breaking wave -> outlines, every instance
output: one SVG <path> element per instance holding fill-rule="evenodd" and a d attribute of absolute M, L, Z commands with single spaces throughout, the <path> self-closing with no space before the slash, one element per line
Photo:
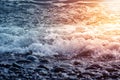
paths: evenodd
<path fill-rule="evenodd" d="M 110 12 L 102 6 L 101 5 L 89 4 L 85 3 L 87 4 L 80 3 L 78 0 L 78 4 L 76 1 L 68 4 L 69 3 L 59 3 L 53 2 L 52 5 L 46 4 L 49 6 L 37 4 L 33 2 L 20 2 L 14 1 L 16 2 L 7 1 L 9 2 L 2 1 L 4 2 L 0 2 L 0 53 L 6 53 L 10 52 L 15 53 L 23 53 L 31 51 L 35 54 L 43 56 L 61 54 L 69 56 L 76 56 L 86 54 L 85 57 L 88 54 L 92 55 L 93 58 L 97 58 L 95 57 L 101 58 L 101 56 L 106 58 L 105 55 L 111 55 L 116 59 L 120 58 L 119 54 L 120 52 L 120 32 L 119 21 L 118 14 L 114 14 Z M 47 1 L 49 2 L 45 1 L 51 3 L 49 0 Z"/>

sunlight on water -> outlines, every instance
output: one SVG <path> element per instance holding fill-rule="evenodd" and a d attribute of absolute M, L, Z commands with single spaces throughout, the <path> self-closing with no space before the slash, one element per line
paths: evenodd
<path fill-rule="evenodd" d="M 89 17 L 89 19 L 86 19 L 81 22 L 78 22 L 77 24 L 73 25 L 66 25 L 62 27 L 55 28 L 52 30 L 55 30 L 62 39 L 60 39 L 57 43 L 56 41 L 57 46 L 59 46 L 60 51 L 66 51 L 62 53 L 72 53 L 70 54 L 76 53 L 80 53 L 85 50 L 90 50 L 94 51 L 91 53 L 96 53 L 101 55 L 102 54 L 110 54 L 117 55 L 117 57 L 118 57 L 120 50 L 120 18 L 119 11 L 118 11 L 120 7 L 118 5 L 120 3 L 117 3 L 117 4 L 112 1 L 110 2 L 105 2 L 101 3 L 97 6 L 93 8 L 94 7 L 86 7 L 87 9 L 85 14 L 82 14 Z M 75 16 L 79 16 L 79 14 L 75 12 L 78 10 L 70 10 Z M 77 19 L 75 19 L 76 21 L 77 22 Z M 63 49 L 67 48 L 66 49 L 66 50 Z M 84 8 L 83 11 L 84 13 Z M 62 45 L 62 49 L 61 47 Z M 96 56 L 95 54 L 94 56 Z M 79 8 L 78 9 L 79 11 Z M 67 13 L 66 14 L 67 16 Z"/>
<path fill-rule="evenodd" d="M 4 9 L 0 8 L 0 9 L 4 12 L 0 14 L 2 17 L 0 18 L 2 22 L 1 21 L 0 30 L 0 53 L 12 52 L 17 53 L 24 53 L 30 51 L 31 51 L 35 54 L 43 56 L 50 55 L 58 54 L 62 54 L 70 56 L 88 51 L 93 54 L 93 58 L 103 54 L 112 54 L 116 56 L 117 57 L 119 57 L 120 49 L 120 19 L 119 10 L 118 12 L 119 7 L 113 7 L 116 6 L 120 6 L 118 5 L 112 1 L 110 3 L 109 1 L 101 2 L 94 2 L 94 4 L 90 2 L 79 1 L 68 3 L 63 1 L 59 4 L 55 2 L 50 2 L 50 4 L 46 4 L 43 0 L 42 3 L 36 4 L 37 1 L 33 2 L 32 1 L 23 3 L 25 2 L 16 3 L 16 5 L 12 3 L 6 4 L 8 3 L 0 5 L 4 5 Z M 63 4 L 65 5 L 60 5 Z M 113 5 L 115 6 L 110 6 Z"/>
<path fill-rule="evenodd" d="M 106 0 L 102 3 L 105 3 L 106 7 L 107 7 L 111 10 L 116 12 L 120 11 L 120 1 L 118 0 Z"/>

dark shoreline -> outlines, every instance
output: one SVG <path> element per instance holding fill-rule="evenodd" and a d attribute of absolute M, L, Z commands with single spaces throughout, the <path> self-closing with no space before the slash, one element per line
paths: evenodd
<path fill-rule="evenodd" d="M 30 53 L 22 54 L 11 54 L 7 53 L 5 54 L 0 54 L 0 80 L 119 80 L 120 78 L 120 60 L 114 60 L 103 62 L 105 61 L 96 61 L 92 59 L 88 59 L 90 60 L 84 58 L 82 59 L 68 59 L 63 56 L 61 57 L 60 55 L 56 56 L 47 56 L 41 57 L 37 55 L 34 55 Z"/>

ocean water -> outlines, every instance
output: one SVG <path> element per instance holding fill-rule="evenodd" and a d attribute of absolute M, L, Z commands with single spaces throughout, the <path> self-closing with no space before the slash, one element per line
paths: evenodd
<path fill-rule="evenodd" d="M 82 2 L 79 0 L 69 0 L 71 1 L 63 0 L 28 0 L 7 0 L 5 1 L 1 1 L 0 4 L 0 53 L 25 53 L 31 51 L 36 55 L 45 56 L 51 55 L 62 54 L 69 56 L 73 56 L 79 54 L 86 54 L 86 50 L 87 51 L 92 54 L 93 58 L 99 57 L 105 54 L 107 55 L 111 55 L 117 59 L 119 59 L 120 57 L 119 55 L 120 51 L 120 35 L 119 16 L 118 11 L 114 11 L 114 12 L 104 4 L 97 4 L 101 2 L 93 3 L 86 3 Z"/>

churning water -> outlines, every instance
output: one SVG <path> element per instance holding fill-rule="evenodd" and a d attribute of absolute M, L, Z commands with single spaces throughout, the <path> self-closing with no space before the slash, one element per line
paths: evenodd
<path fill-rule="evenodd" d="M 18 53 L 23 53 L 31 51 L 35 54 L 42 55 L 40 56 L 45 56 L 57 54 L 73 55 L 80 54 L 86 54 L 87 52 L 92 53 L 93 58 L 94 57 L 98 57 L 104 54 L 110 54 L 116 58 L 119 58 L 120 48 L 120 35 L 119 14 L 111 12 L 106 6 L 97 3 L 81 3 L 81 1 L 77 0 L 68 0 L 70 1 L 64 0 L 33 0 L 24 0 L 20 1 L 14 0 L 10 0 L 8 1 L 1 1 L 0 4 L 0 53 L 5 53 L 9 52 Z"/>

